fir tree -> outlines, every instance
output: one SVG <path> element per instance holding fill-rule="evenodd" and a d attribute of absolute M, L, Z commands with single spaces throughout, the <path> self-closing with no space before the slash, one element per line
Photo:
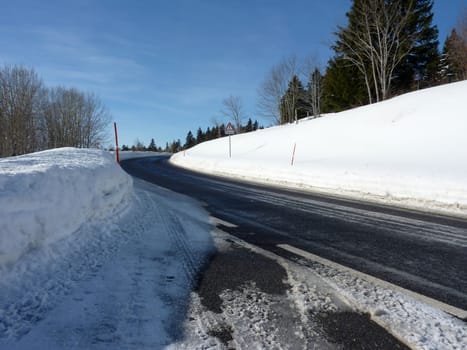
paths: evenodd
<path fill-rule="evenodd" d="M 209 126 L 206 130 L 205 135 L 205 139 L 206 141 L 211 140 L 216 137 L 214 136 L 212 131 L 210 127 Z"/>
<path fill-rule="evenodd" d="M 196 145 L 197 144 L 201 143 L 205 141 L 205 135 L 202 130 L 200 126 L 197 131 L 196 141 Z"/>
<path fill-rule="evenodd" d="M 182 147 L 181 146 L 181 142 L 179 138 L 178 140 L 174 140 L 168 148 L 168 151 L 171 153 L 175 153 L 181 151 Z"/>
<path fill-rule="evenodd" d="M 244 126 L 244 130 L 245 132 L 249 132 L 253 131 L 253 123 L 251 119 L 252 118 L 249 118 L 247 123 L 245 127 Z"/>
<path fill-rule="evenodd" d="M 253 131 L 259 130 L 257 129 L 259 128 L 258 125 L 259 125 L 257 120 L 255 120 L 255 122 L 253 124 Z"/>
<path fill-rule="evenodd" d="M 411 18 L 405 31 L 405 35 L 413 38 L 413 42 L 408 43 L 414 46 L 409 53 L 394 71 L 394 92 L 400 93 L 436 85 L 439 79 L 438 66 L 440 59 L 438 35 L 438 29 L 433 23 L 433 0 L 411 0 L 407 2 L 407 6 L 413 6 Z"/>
<path fill-rule="evenodd" d="M 447 38 L 444 45 L 441 61 L 440 73 L 442 81 L 446 83 L 467 79 L 467 43 L 458 33 L 456 29 L 453 29 Z"/>
<path fill-rule="evenodd" d="M 196 143 L 196 141 L 191 131 L 190 130 L 187 134 L 185 144 L 183 148 L 185 148 L 185 149 L 193 147 Z"/>
<path fill-rule="evenodd" d="M 360 73 L 356 67 L 350 64 L 342 58 L 338 57 L 334 57 L 329 61 L 323 81 L 323 88 L 321 108 L 322 113 L 338 112 L 365 104 L 368 100 L 364 82 Z"/>
<path fill-rule="evenodd" d="M 311 108 L 308 102 L 307 103 L 306 93 L 302 83 L 298 77 L 294 75 L 289 83 L 288 88 L 285 94 L 282 98 L 280 108 L 281 124 L 290 123 L 297 119 L 305 118 L 309 112 Z"/>
<path fill-rule="evenodd" d="M 148 147 L 148 151 L 153 151 L 153 152 L 157 151 L 157 149 L 154 138 L 152 138 Z"/>

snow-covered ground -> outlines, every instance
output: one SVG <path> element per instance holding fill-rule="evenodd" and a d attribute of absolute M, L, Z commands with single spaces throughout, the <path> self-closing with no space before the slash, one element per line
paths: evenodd
<path fill-rule="evenodd" d="M 195 276 L 213 248 L 208 215 L 199 205 L 184 197 L 138 180 L 133 181 L 115 162 L 112 155 L 99 150 L 82 150 L 67 148 L 0 160 L 0 221 L 1 231 L 0 250 L 5 258 L 0 268 L 0 349 L 100 349 L 117 348 L 140 349 L 159 349 L 178 340 L 182 333 L 181 328 Z"/>
<path fill-rule="evenodd" d="M 199 171 L 214 174 L 238 177 L 253 181 L 264 182 L 339 195 L 348 196 L 457 215 L 467 216 L 467 140 L 465 134 L 467 128 L 467 81 L 456 83 L 410 93 L 379 103 L 335 114 L 329 114 L 319 119 L 301 120 L 299 123 L 269 128 L 250 133 L 231 136 L 232 155 L 229 159 L 229 138 L 225 137 L 200 144 L 186 151 L 175 154 L 170 160 L 173 164 Z M 291 166 L 294 147 L 295 151 L 294 162 Z"/>
<path fill-rule="evenodd" d="M 7 265 L 13 263 L 25 253 L 39 247 L 52 243 L 73 233 L 85 222 L 101 219 L 106 219 L 120 212 L 129 205 L 132 192 L 132 179 L 118 167 L 110 154 L 97 150 L 81 150 L 70 148 L 63 148 L 0 160 L 0 271 Z"/>
<path fill-rule="evenodd" d="M 206 309 L 201 303 L 197 294 L 193 293 L 188 317 L 185 323 L 186 335 L 184 339 L 170 346 L 169 349 L 221 349 L 225 348 L 290 349 L 341 349 L 341 345 L 329 341 L 322 333 L 322 327 L 317 319 L 324 315 L 329 316 L 355 312 L 368 314 L 372 320 L 382 326 L 403 343 L 413 349 L 440 350 L 464 349 L 467 342 L 467 332 L 466 323 L 439 310 L 418 301 L 402 293 L 378 285 L 351 273 L 343 271 L 318 263 L 300 259 L 296 263 L 254 246 L 217 229 L 213 234 L 219 252 L 231 250 L 233 244 L 261 255 L 281 265 L 287 273 L 287 278 L 284 282 L 290 285 L 284 302 L 278 296 L 265 293 L 254 284 L 245 284 L 238 290 L 226 290 L 220 296 L 223 302 L 221 314 Z M 226 342 L 225 346 L 213 335 L 226 329 L 232 333 L 232 340 Z M 300 318 L 299 324 L 289 322 L 294 318 Z"/>
<path fill-rule="evenodd" d="M 467 341 L 467 332 L 464 322 L 397 292 L 385 289 L 354 276 L 317 264 L 311 266 L 286 260 L 240 241 L 217 230 L 201 204 L 191 199 L 137 179 L 132 180 L 115 164 L 112 155 L 98 150 L 81 150 L 66 148 L 0 160 L 0 214 L 2 263 L 0 267 L 0 349 L 98 349 L 117 348 L 140 349 L 226 349 L 230 347 L 268 349 L 309 348 L 313 344 L 319 348 L 338 349 L 342 346 L 324 337 L 314 319 L 317 314 L 345 311 L 366 312 L 407 344 L 419 349 L 461 349 Z M 231 244 L 254 252 L 283 266 L 289 290 L 282 299 L 259 289 L 254 283 L 247 283 L 239 289 L 223 291 L 220 296 L 222 302 L 220 315 L 206 310 L 193 286 L 197 274 L 215 248 L 220 252 L 232 249 Z"/>

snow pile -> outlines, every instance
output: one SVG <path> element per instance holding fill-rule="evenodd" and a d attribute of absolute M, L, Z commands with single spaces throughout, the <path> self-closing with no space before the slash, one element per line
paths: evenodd
<path fill-rule="evenodd" d="M 62 148 L 22 156 L 0 159 L 0 269 L 8 264 L 13 263 L 25 253 L 35 248 L 49 244 L 73 233 L 85 222 L 106 218 L 123 210 L 129 203 L 133 192 L 132 179 L 116 164 L 112 155 L 103 151 L 68 148 Z"/>
<path fill-rule="evenodd" d="M 134 179 L 134 194 L 130 205 L 118 215 L 107 219 L 86 222 L 73 234 L 48 245 L 30 252 L 0 274 L 0 349 L 161 349 L 183 336 L 180 327 L 189 301 L 190 291 L 195 283 L 195 278 L 214 248 L 209 231 L 210 227 L 208 214 L 195 201 L 138 179 Z"/>
<path fill-rule="evenodd" d="M 315 119 L 303 120 L 296 124 L 273 127 L 251 133 L 232 136 L 232 157 L 229 158 L 229 137 L 206 142 L 172 156 L 171 160 L 173 164 L 203 172 L 236 177 L 341 195 L 386 202 L 394 204 L 467 216 L 467 138 L 465 134 L 467 127 L 467 81 L 410 93 L 379 103 Z M 296 146 L 294 164 L 291 166 L 293 150 Z"/>

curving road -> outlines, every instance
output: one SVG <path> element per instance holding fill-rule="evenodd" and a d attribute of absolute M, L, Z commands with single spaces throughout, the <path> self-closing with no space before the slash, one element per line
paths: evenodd
<path fill-rule="evenodd" d="M 130 159 L 122 162 L 122 167 L 131 175 L 199 200 L 211 215 L 234 225 L 225 225 L 222 229 L 246 241 L 283 256 L 291 255 L 279 248 L 278 244 L 288 244 L 340 264 L 371 275 L 467 311 L 467 221 L 463 220 L 348 200 L 259 185 L 195 173 L 169 165 L 167 155 L 149 158 Z"/>

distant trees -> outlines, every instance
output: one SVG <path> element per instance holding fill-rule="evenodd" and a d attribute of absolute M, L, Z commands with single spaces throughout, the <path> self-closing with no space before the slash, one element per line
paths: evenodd
<path fill-rule="evenodd" d="M 453 28 L 450 34 L 447 38 L 444 45 L 441 61 L 441 74 L 443 82 L 452 82 L 467 79 L 467 8 L 462 14 L 458 24 L 457 28 Z"/>
<path fill-rule="evenodd" d="M 83 93 L 75 89 L 68 89 L 63 87 L 50 89 L 46 88 L 33 69 L 29 69 L 19 66 L 5 66 L 0 69 L 0 157 L 18 155 L 51 148 L 67 146 L 80 147 L 100 147 L 105 140 L 105 132 L 110 120 L 110 115 L 104 106 L 95 95 Z"/>
<path fill-rule="evenodd" d="M 6 66 L 0 69 L 0 156 L 10 156 L 28 153 L 45 148 L 46 139 L 43 115 L 45 89 L 42 82 L 33 70 L 15 66 Z"/>
<path fill-rule="evenodd" d="M 215 125 L 211 127 L 207 127 L 205 131 L 200 127 L 197 131 L 196 139 L 193 135 L 192 131 L 188 131 L 186 138 L 185 144 L 183 146 L 176 144 L 176 140 L 166 146 L 166 151 L 170 152 L 174 149 L 178 149 L 178 150 L 191 148 L 197 144 L 214 139 L 225 136 L 225 124 L 219 124 L 216 118 L 213 118 Z M 244 133 L 257 130 L 261 128 L 257 120 L 253 122 L 250 117 L 245 125 L 240 125 L 240 129 Z"/>
<path fill-rule="evenodd" d="M 441 65 L 440 72 L 442 79 L 447 82 L 450 82 L 467 79 L 466 74 L 465 59 L 466 59 L 463 46 L 465 45 L 462 39 L 458 34 L 456 29 L 452 29 L 451 33 L 447 38 L 444 45 L 443 50 L 441 61 Z"/>
<path fill-rule="evenodd" d="M 309 80 L 307 86 L 307 100 L 310 105 L 312 114 L 315 118 L 320 116 L 321 112 L 321 105 L 323 93 L 323 76 L 318 68 L 315 68 L 313 72 L 310 75 Z"/>
<path fill-rule="evenodd" d="M 284 120 L 289 118 L 281 113 L 285 112 L 284 107 L 285 109 L 283 98 L 288 88 L 293 76 L 297 75 L 299 70 L 298 62 L 295 56 L 291 56 L 288 58 L 284 59 L 273 67 L 266 78 L 263 82 L 258 90 L 258 108 L 261 114 L 266 118 L 270 119 L 275 124 L 279 124 Z"/>
<path fill-rule="evenodd" d="M 154 138 L 152 138 L 147 149 L 148 151 L 157 152 L 158 150 L 158 149 L 155 142 Z"/>
<path fill-rule="evenodd" d="M 184 147 L 188 148 L 192 147 L 196 144 L 196 140 L 193 135 L 191 131 L 190 130 L 187 134 L 186 138 L 185 145 Z"/>
<path fill-rule="evenodd" d="M 310 107 L 307 98 L 307 94 L 304 88 L 302 83 L 297 75 L 293 75 L 293 76 L 288 85 L 288 87 L 281 99 L 280 106 L 280 124 L 289 123 L 297 120 L 307 116 L 310 110 Z"/>
<path fill-rule="evenodd" d="M 83 148 L 99 147 L 105 140 L 105 132 L 111 118 L 109 113 L 100 101 L 95 95 L 83 93 L 73 88 L 69 89 L 62 87 L 47 90 L 47 97 L 45 101 L 44 115 L 45 127 L 47 131 L 47 148 L 53 148 L 69 146 Z"/>
<path fill-rule="evenodd" d="M 233 122 L 237 132 L 241 132 L 242 123 L 244 118 L 244 114 L 242 102 L 240 97 L 232 95 L 222 101 L 223 109 L 220 111 L 223 115 Z"/>
<path fill-rule="evenodd" d="M 147 151 L 147 149 L 142 141 L 141 141 L 137 138 L 135 141 L 134 145 L 131 148 L 132 151 Z"/>
<path fill-rule="evenodd" d="M 258 108 L 261 114 L 265 117 L 272 120 L 273 124 L 280 124 L 289 123 L 308 116 L 319 116 L 321 112 L 321 102 L 323 94 L 323 77 L 315 59 L 309 57 L 303 62 L 299 62 L 295 56 L 291 56 L 288 58 L 284 59 L 272 68 L 258 90 Z M 300 77 L 308 80 L 307 84 L 305 88 Z"/>

